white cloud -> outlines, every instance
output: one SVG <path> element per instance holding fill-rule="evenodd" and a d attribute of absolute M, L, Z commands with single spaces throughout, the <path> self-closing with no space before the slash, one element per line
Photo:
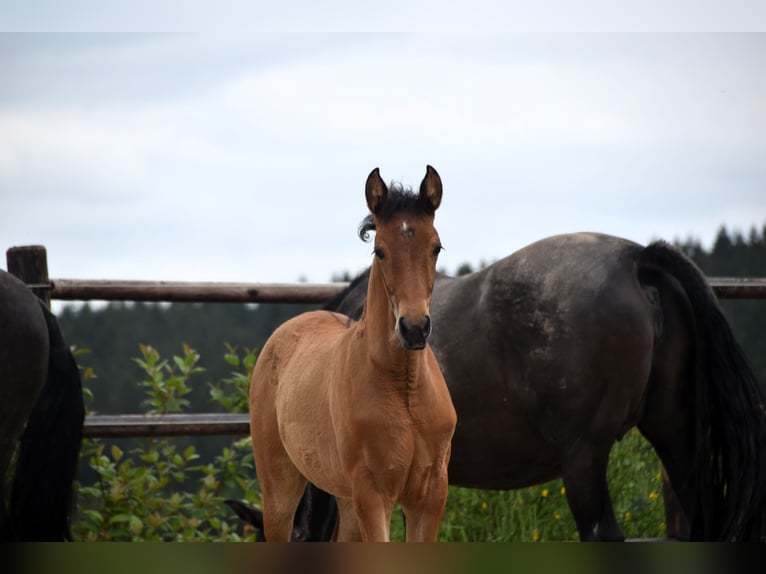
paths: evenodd
<path fill-rule="evenodd" d="M 447 248 L 441 264 L 453 269 L 462 262 L 496 258 L 545 235 L 584 228 L 624 235 L 639 241 L 696 234 L 710 239 L 721 222 L 745 227 L 766 220 L 766 209 L 758 194 L 766 180 L 766 117 L 765 36 L 453 35 L 427 35 L 264 36 L 251 43 L 242 38 L 172 35 L 116 40 L 88 37 L 81 41 L 41 37 L 50 46 L 18 54 L 4 69 L 26 70 L 24 80 L 0 93 L 0 179 L 0 243 L 8 246 L 29 241 L 47 243 L 61 265 L 59 275 L 171 278 L 258 280 L 294 280 L 303 273 L 316 282 L 327 280 L 332 272 L 357 269 L 368 261 L 368 250 L 353 233 L 364 212 L 363 181 L 370 169 L 380 165 L 384 177 L 417 186 L 427 162 L 437 167 L 445 182 L 445 203 L 437 219 Z"/>

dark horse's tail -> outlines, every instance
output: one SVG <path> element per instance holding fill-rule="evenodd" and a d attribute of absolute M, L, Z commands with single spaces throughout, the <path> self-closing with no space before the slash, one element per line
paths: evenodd
<path fill-rule="evenodd" d="M 39 398 L 28 420 L 18 455 L 10 503 L 10 511 L 14 527 L 14 536 L 20 540 L 49 541 L 71 540 L 70 524 L 74 505 L 74 482 L 77 470 L 84 418 L 84 405 L 80 375 L 76 362 L 63 337 L 55 316 L 41 303 L 48 327 L 50 343 L 48 376 Z"/>
<path fill-rule="evenodd" d="M 648 246 L 641 254 L 641 262 L 659 267 L 673 276 L 683 288 L 692 308 L 695 324 L 694 362 L 695 394 L 694 437 L 696 460 L 690 479 L 696 482 L 691 490 L 696 493 L 695 516 L 690 518 L 692 539 L 717 540 L 763 540 L 766 535 L 766 401 L 761 387 L 746 356 L 737 342 L 712 290 L 695 264 L 680 252 L 662 241 Z"/>

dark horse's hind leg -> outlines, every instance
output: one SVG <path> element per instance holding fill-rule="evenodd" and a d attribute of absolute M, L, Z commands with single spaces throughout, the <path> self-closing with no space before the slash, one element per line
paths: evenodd
<path fill-rule="evenodd" d="M 0 504 L 0 542 L 5 542 L 13 540 L 12 531 L 10 517 L 7 510 L 4 500 Z"/>
<path fill-rule="evenodd" d="M 13 531 L 9 513 L 8 512 L 5 501 L 5 493 L 3 488 L 5 480 L 5 474 L 3 471 L 0 475 L 0 501 L 0 542 L 7 542 L 13 540 Z"/>
<path fill-rule="evenodd" d="M 606 445 L 598 447 L 580 442 L 568 452 L 563 464 L 562 474 L 567 500 L 577 526 L 581 541 L 624 541 L 624 536 L 616 520 L 609 493 L 606 475 L 610 449 Z"/>
<path fill-rule="evenodd" d="M 681 505 L 679 498 L 672 486 L 670 480 L 667 470 L 663 464 L 662 468 L 663 490 L 663 496 L 666 520 L 666 536 L 671 539 L 683 540 L 685 541 L 690 539 L 691 530 L 690 525 Z"/>

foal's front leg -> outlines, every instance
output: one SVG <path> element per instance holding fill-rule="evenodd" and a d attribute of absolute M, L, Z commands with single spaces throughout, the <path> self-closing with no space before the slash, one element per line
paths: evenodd
<path fill-rule="evenodd" d="M 440 524 L 445 510 L 448 491 L 448 481 L 446 468 L 433 473 L 422 487 L 422 491 L 418 497 L 413 500 L 407 500 L 402 504 L 406 520 L 406 542 L 433 542 L 437 541 Z"/>
<path fill-rule="evenodd" d="M 337 498 L 338 512 L 338 522 L 333 540 L 337 542 L 358 542 L 363 541 L 353 501 L 350 499 Z"/>
<path fill-rule="evenodd" d="M 406 524 L 406 542 L 436 542 L 438 537 L 439 529 L 443 515 L 445 504 L 422 508 L 405 510 Z"/>
<path fill-rule="evenodd" d="M 363 541 L 368 542 L 390 542 L 390 522 L 394 504 L 381 490 L 369 469 L 365 469 L 356 473 L 352 483 L 352 506 L 357 518 L 359 530 Z"/>

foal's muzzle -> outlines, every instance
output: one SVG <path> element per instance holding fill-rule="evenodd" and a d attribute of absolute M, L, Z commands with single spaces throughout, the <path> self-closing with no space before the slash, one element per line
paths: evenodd
<path fill-rule="evenodd" d="M 397 334 L 403 347 L 408 350 L 417 350 L 425 348 L 427 339 L 431 331 L 431 320 L 429 315 L 425 315 L 422 320 L 416 323 L 411 321 L 405 317 L 400 317 L 397 322 L 396 327 Z"/>

